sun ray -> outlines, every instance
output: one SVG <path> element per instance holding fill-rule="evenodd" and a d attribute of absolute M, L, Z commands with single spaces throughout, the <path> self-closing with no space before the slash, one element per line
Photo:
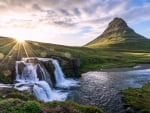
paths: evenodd
<path fill-rule="evenodd" d="M 28 50 L 32 51 L 29 53 L 33 54 L 30 56 L 36 57 L 37 55 L 36 51 L 27 43 L 26 44 L 27 50 Z"/>
<path fill-rule="evenodd" d="M 5 66 L 9 64 L 10 59 L 9 58 L 12 54 L 17 46 L 17 42 L 13 47 L 4 58 L 0 63 L 0 65 L 2 65 L 4 69 L 5 67 Z M 6 61 L 7 61 L 7 62 L 6 63 Z M 5 63 L 4 64 L 4 62 L 5 62 Z"/>
<path fill-rule="evenodd" d="M 21 49 L 21 45 L 19 43 L 18 47 L 19 45 L 18 50 L 17 58 L 19 58 L 20 53 Z"/>
<path fill-rule="evenodd" d="M 27 50 L 24 44 L 26 43 L 22 43 L 23 48 L 27 57 L 29 57 Z"/>
<path fill-rule="evenodd" d="M 29 52 L 32 57 L 36 57 L 39 56 L 40 52 L 35 49 L 33 49 L 33 47 L 29 44 L 31 43 L 26 43 L 26 47 L 28 51 L 31 51 Z"/>
<path fill-rule="evenodd" d="M 0 48 L 5 48 L 11 45 L 12 44 L 16 44 L 16 41 L 15 40 L 7 44 L 5 44 L 2 46 Z"/>

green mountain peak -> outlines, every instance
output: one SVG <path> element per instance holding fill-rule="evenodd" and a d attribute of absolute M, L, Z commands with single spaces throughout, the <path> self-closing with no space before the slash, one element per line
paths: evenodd
<path fill-rule="evenodd" d="M 127 45 L 130 43 L 136 43 L 147 40 L 149 41 L 149 40 L 145 38 L 145 37 L 138 34 L 132 29 L 131 29 L 123 19 L 119 18 L 114 18 L 108 25 L 108 26 L 104 32 L 94 40 L 85 45 L 87 47 L 97 48 L 102 47 L 109 47 L 114 46 L 118 44 L 123 44 L 125 46 L 126 43 Z"/>

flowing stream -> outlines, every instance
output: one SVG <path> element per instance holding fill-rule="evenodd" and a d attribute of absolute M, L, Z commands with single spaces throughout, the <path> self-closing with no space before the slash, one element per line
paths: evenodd
<path fill-rule="evenodd" d="M 91 72 L 85 73 L 82 75 L 81 82 L 81 86 L 77 89 L 73 91 L 72 92 L 69 96 L 69 100 L 72 100 L 77 102 L 78 103 L 89 105 L 95 105 L 102 108 L 107 113 L 125 113 L 125 108 L 124 110 L 122 99 L 121 101 L 122 94 L 121 96 L 120 90 L 127 89 L 125 88 L 131 87 L 136 88 L 140 87 L 144 84 L 150 80 L 150 69 L 145 69 L 147 70 L 136 70 L 121 72 Z"/>

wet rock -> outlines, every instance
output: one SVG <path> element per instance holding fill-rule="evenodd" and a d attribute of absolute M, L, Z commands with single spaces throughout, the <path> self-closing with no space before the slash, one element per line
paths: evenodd
<path fill-rule="evenodd" d="M 42 72 L 38 64 L 37 67 L 37 71 L 36 69 L 39 80 L 42 80 Z"/>
<path fill-rule="evenodd" d="M 51 80 L 53 85 L 54 84 L 56 83 L 54 72 L 55 69 L 53 63 L 52 65 L 52 61 L 45 61 L 47 62 L 42 62 L 43 65 L 48 72 Z"/>
<path fill-rule="evenodd" d="M 29 63 L 35 64 L 39 63 L 39 60 L 35 58 L 29 58 L 31 59 L 27 59 L 26 62 Z"/>
<path fill-rule="evenodd" d="M 18 66 L 18 73 L 21 75 L 24 69 L 25 65 L 24 63 L 19 63 Z"/>
<path fill-rule="evenodd" d="M 74 111 L 72 107 L 64 106 L 58 106 L 54 108 L 50 108 L 44 107 L 42 108 L 41 113 L 78 113 Z"/>
<path fill-rule="evenodd" d="M 126 108 L 126 113 L 136 113 L 133 108 L 129 107 Z"/>

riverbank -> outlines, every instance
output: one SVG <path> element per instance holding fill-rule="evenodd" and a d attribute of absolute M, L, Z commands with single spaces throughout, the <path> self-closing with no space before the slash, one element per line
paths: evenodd
<path fill-rule="evenodd" d="M 128 71 L 141 70 L 150 69 L 150 64 L 138 64 L 138 65 L 131 67 L 126 67 L 118 68 L 104 69 L 99 70 L 102 72 L 121 72 Z"/>
<path fill-rule="evenodd" d="M 123 97 L 124 103 L 125 101 L 125 106 L 129 112 L 130 111 L 132 113 L 136 112 L 137 111 L 141 111 L 141 113 L 150 113 L 150 83 L 148 83 L 143 86 L 144 87 L 138 88 L 129 88 L 125 90 L 122 91 L 123 95 L 124 95 Z"/>

